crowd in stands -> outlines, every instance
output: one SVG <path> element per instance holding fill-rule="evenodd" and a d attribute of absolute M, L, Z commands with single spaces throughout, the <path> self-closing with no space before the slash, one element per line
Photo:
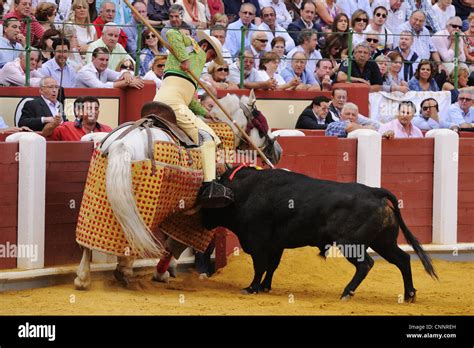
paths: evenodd
<path fill-rule="evenodd" d="M 474 4 L 468 0 L 135 0 L 132 5 L 140 15 L 148 19 L 166 41 L 168 30 L 179 29 L 196 38 L 197 29 L 204 30 L 221 41 L 225 65 L 207 64 L 200 78 L 214 92 L 223 89 L 249 88 L 271 90 L 333 91 L 333 83 L 349 81 L 368 85 L 371 92 L 383 91 L 404 94 L 410 91 L 451 91 L 453 105 L 460 103 L 460 89 L 474 85 Z M 30 86 L 40 86 L 43 77 L 51 77 L 60 87 L 125 88 L 142 88 L 144 80 L 153 80 L 160 89 L 168 52 L 156 35 L 142 24 L 140 18 L 120 0 L 0 0 L 0 86 L 25 86 L 28 69 Z M 297 124 L 314 124 L 316 128 L 331 121 L 340 122 L 339 116 L 353 114 L 354 107 L 344 110 L 336 99 L 326 102 L 316 99 L 304 112 L 306 119 Z M 464 125 L 474 123 L 472 93 L 468 93 L 471 99 L 469 108 L 463 112 Z M 438 125 L 446 124 L 449 115 L 439 115 Z M 416 124 L 426 126 L 434 122 L 420 122 Z M 416 116 L 431 115 L 431 111 Z"/>

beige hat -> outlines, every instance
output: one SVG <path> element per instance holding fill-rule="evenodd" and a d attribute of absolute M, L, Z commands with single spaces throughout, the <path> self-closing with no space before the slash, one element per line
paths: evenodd
<path fill-rule="evenodd" d="M 218 64 L 222 66 L 225 62 L 222 55 L 222 45 L 218 39 L 216 37 L 210 36 L 205 32 L 200 30 L 201 31 L 197 31 L 197 36 L 199 41 L 206 40 L 212 47 L 216 53 L 216 58 L 213 60 Z"/>

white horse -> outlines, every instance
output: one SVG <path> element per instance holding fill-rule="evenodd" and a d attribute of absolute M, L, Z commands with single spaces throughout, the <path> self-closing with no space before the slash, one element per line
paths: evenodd
<path fill-rule="evenodd" d="M 106 171 L 106 191 L 108 200 L 116 218 L 123 230 L 126 238 L 132 249 L 136 251 L 139 256 L 146 257 L 163 255 L 164 247 L 155 237 L 143 220 L 138 210 L 133 194 L 131 166 L 133 162 L 151 159 L 153 155 L 147 152 L 149 141 L 147 131 L 143 129 L 134 129 L 120 139 L 122 133 L 127 132 L 132 124 L 116 129 L 110 133 L 92 133 L 83 137 L 81 141 L 89 141 L 93 140 L 101 152 L 108 153 L 108 165 Z M 221 100 L 238 123 L 244 130 L 247 124 L 247 120 L 241 108 L 244 101 L 248 110 L 254 110 L 254 100 L 245 97 L 227 96 Z M 87 290 L 91 285 L 90 272 L 91 249 L 84 248 L 83 254 L 74 283 L 77 290 Z M 133 257 L 119 256 L 117 267 L 114 273 L 115 277 L 124 285 L 128 284 L 128 280 L 133 274 Z M 152 141 L 174 142 L 172 138 L 165 132 L 158 128 L 150 128 Z M 269 135 L 262 137 L 256 131 L 250 134 L 258 146 L 268 146 Z M 226 121 L 233 126 L 232 122 Z"/>

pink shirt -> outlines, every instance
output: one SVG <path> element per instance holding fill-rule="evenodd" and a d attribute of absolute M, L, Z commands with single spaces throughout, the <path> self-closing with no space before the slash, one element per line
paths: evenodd
<path fill-rule="evenodd" d="M 395 119 L 390 122 L 381 125 L 378 131 L 382 136 L 386 131 L 390 130 L 394 131 L 394 137 L 397 138 L 418 138 L 423 137 L 423 134 L 420 129 L 415 126 L 412 123 L 410 126 L 410 131 L 408 134 L 405 129 L 401 124 L 398 119 Z"/>

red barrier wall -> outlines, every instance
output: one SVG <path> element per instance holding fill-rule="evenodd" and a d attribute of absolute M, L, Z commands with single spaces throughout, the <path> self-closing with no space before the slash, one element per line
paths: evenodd
<path fill-rule="evenodd" d="M 80 262 L 82 253 L 78 245 L 75 241 L 75 231 L 79 211 L 93 147 L 93 143 L 65 142 L 48 142 L 46 158 L 46 197 L 45 220 L 45 266 L 52 266 Z"/>
<path fill-rule="evenodd" d="M 434 154 L 434 138 L 426 138 L 424 139 L 404 139 L 382 140 L 382 161 L 381 186 L 393 192 L 403 204 L 401 208 L 402 215 L 407 225 L 418 239 L 421 243 L 431 243 L 432 239 L 433 176 Z M 399 243 L 407 243 L 400 232 L 399 239 Z"/>
<path fill-rule="evenodd" d="M 458 192 L 458 223 L 457 242 L 474 242 L 474 139 L 465 138 L 461 138 L 459 142 L 459 169 Z"/>
<path fill-rule="evenodd" d="M 17 227 L 18 205 L 18 162 L 16 158 L 18 151 L 18 144 L 0 143 L 0 244 L 6 248 L 7 243 L 16 245 L 17 241 Z M 0 269 L 17 268 L 16 258 L 10 258 L 0 257 Z"/>

